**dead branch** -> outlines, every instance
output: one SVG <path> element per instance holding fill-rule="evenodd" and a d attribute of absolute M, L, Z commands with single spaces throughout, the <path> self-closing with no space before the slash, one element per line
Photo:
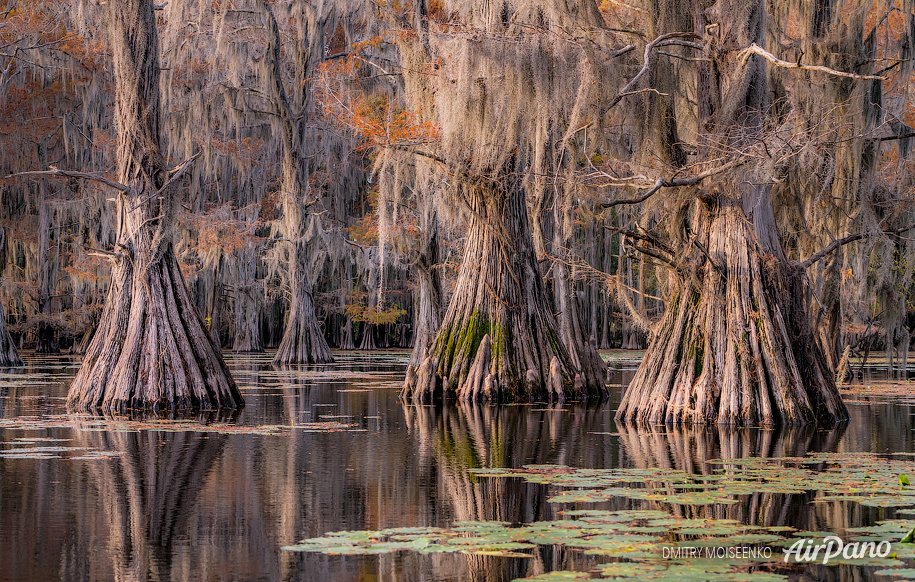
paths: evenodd
<path fill-rule="evenodd" d="M 886 77 L 877 75 L 862 75 L 840 71 L 819 65 L 804 65 L 799 62 L 790 62 L 779 59 L 764 49 L 754 43 L 740 52 L 739 57 L 741 65 L 745 65 L 750 56 L 753 54 L 759 55 L 779 67 L 822 72 L 830 75 L 861 80 L 886 80 Z"/>
<path fill-rule="evenodd" d="M 622 205 L 640 204 L 656 193 L 662 188 L 667 187 L 682 187 L 696 185 L 706 178 L 726 171 L 741 165 L 746 162 L 746 158 L 738 158 L 717 167 L 707 170 L 689 178 L 669 180 L 658 178 L 650 189 L 643 194 L 635 198 L 625 199 L 618 200 L 600 204 L 604 208 L 609 208 Z"/>
<path fill-rule="evenodd" d="M 897 234 L 904 231 L 915 229 L 915 225 L 910 225 L 902 228 L 886 231 L 882 230 L 853 234 L 834 241 L 827 246 L 800 263 L 801 267 L 808 268 L 817 262 L 841 247 L 852 242 L 880 235 L 888 235 Z"/>
<path fill-rule="evenodd" d="M 612 231 L 636 240 L 640 240 L 651 244 L 666 253 L 673 256 L 676 253 L 668 246 L 654 237 L 646 234 L 642 234 L 629 230 L 603 225 L 604 229 Z"/>
<path fill-rule="evenodd" d="M 128 186 L 112 180 L 98 174 L 81 172 L 66 170 L 61 170 L 53 166 L 52 169 L 43 171 L 33 171 L 21 172 L 8 175 L 7 178 L 22 176 L 37 175 L 52 176 L 84 179 L 101 183 L 125 193 L 128 191 Z"/>
<path fill-rule="evenodd" d="M 643 67 L 611 101 L 604 110 L 605 112 L 611 109 L 621 101 L 625 96 L 633 94 L 634 89 L 645 74 L 649 71 L 653 64 L 657 48 L 677 42 L 675 39 L 689 38 L 696 39 L 700 38 L 698 34 L 687 32 L 674 32 L 661 35 L 646 45 L 644 52 Z"/>

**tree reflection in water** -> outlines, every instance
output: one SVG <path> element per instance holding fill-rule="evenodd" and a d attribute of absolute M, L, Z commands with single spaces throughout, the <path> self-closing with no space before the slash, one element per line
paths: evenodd
<path fill-rule="evenodd" d="M 121 432 L 84 430 L 77 432 L 77 445 L 121 454 L 112 460 L 87 463 L 105 512 L 102 523 L 107 535 L 107 551 L 110 557 L 115 580 L 124 581 L 167 580 L 186 578 L 197 560 L 188 549 L 193 535 L 190 518 L 196 514 L 195 507 L 211 469 L 224 450 L 226 436 L 218 434 L 200 435 L 195 433 L 155 431 Z M 230 420 L 211 413 L 193 419 L 200 423 Z"/>
<path fill-rule="evenodd" d="M 788 525 L 804 530 L 836 532 L 894 517 L 893 510 L 848 502 L 810 503 L 813 494 L 751 494 L 728 506 L 681 506 L 628 499 L 567 506 L 546 501 L 561 489 L 514 479 L 477 478 L 467 471 L 475 467 L 520 467 L 526 464 L 562 464 L 580 468 L 665 467 L 697 473 L 713 473 L 709 458 L 802 456 L 809 451 L 914 451 L 912 407 L 896 404 L 853 405 L 851 422 L 834 430 L 678 429 L 616 429 L 613 406 L 591 407 L 569 404 L 563 407 L 452 405 L 442 407 L 404 406 L 396 400 L 397 388 L 351 378 L 325 379 L 324 371 L 270 371 L 253 357 L 250 365 L 233 362 L 249 405 L 238 420 L 244 427 L 299 424 L 336 418 L 357 424 L 360 432 L 307 432 L 297 427 L 278 435 L 183 432 L 88 432 L 62 428 L 33 431 L 2 429 L 2 442 L 29 435 L 73 439 L 60 444 L 122 453 L 110 460 L 70 460 L 82 451 L 64 452 L 59 459 L 31 460 L 0 459 L 0 580 L 132 580 L 185 579 L 351 580 L 363 578 L 402 582 L 433 580 L 507 580 L 553 570 L 588 570 L 605 559 L 557 547 L 537 547 L 530 559 L 402 552 L 375 556 L 334 556 L 280 551 L 282 546 L 335 531 L 422 526 L 449 527 L 458 520 L 499 520 L 516 524 L 561 518 L 563 509 L 662 509 L 685 516 L 729 518 L 755 524 Z M 7 387 L 1 405 L 6 419 L 53 411 L 61 389 L 42 381 L 42 386 Z M 866 570 L 834 567 L 791 572 L 809 578 L 855 579 Z M 356 366 L 345 364 L 335 369 L 348 371 Z"/>

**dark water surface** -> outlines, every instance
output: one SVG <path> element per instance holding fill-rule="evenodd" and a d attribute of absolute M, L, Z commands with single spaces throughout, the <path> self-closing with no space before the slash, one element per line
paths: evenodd
<path fill-rule="evenodd" d="M 898 403 L 851 404 L 852 421 L 836 430 L 620 430 L 612 420 L 628 371 L 617 372 L 611 402 L 596 406 L 404 406 L 396 400 L 406 361 L 405 353 L 383 352 L 364 355 L 339 354 L 337 365 L 278 372 L 264 368 L 270 357 L 228 358 L 248 405 L 232 422 L 251 432 L 236 433 L 133 429 L 130 424 L 95 426 L 90 419 L 54 418 L 66 414 L 64 396 L 79 363 L 76 358 L 27 356 L 27 369 L 0 372 L 0 422 L 25 418 L 30 427 L 0 428 L 0 580 L 390 580 L 505 580 L 558 569 L 588 570 L 601 559 L 568 549 L 540 547 L 531 560 L 449 554 L 426 556 L 405 553 L 350 557 L 281 551 L 280 547 L 333 531 L 412 526 L 448 526 L 459 520 L 500 520 L 519 524 L 558 518 L 560 508 L 546 501 L 557 489 L 516 479 L 475 479 L 466 470 L 476 467 L 519 467 L 526 464 L 563 464 L 581 468 L 668 467 L 704 473 L 706 459 L 752 456 L 802 456 L 808 452 L 913 452 L 913 407 Z M 801 495 L 771 495 L 766 499 L 720 508 L 718 516 L 767 525 L 787 525 L 803 530 L 836 532 L 894 517 L 894 510 L 841 503 L 815 504 Z M 792 577 L 804 579 L 873 579 L 873 569 L 844 566 L 794 571 Z M 17 447 L 82 447 L 78 449 L 36 451 L 50 459 L 2 456 Z M 632 500 L 624 500 L 613 508 L 637 507 Z M 66 440 L 22 442 L 34 437 Z M 227 420 L 201 417 L 201 423 Z"/>

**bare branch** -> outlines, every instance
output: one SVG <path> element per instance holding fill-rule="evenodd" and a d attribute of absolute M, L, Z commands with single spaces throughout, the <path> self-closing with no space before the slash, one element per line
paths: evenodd
<path fill-rule="evenodd" d="M 777 66 L 785 68 L 817 71 L 836 76 L 861 80 L 886 80 L 886 77 L 877 75 L 861 75 L 844 72 L 818 65 L 804 65 L 799 62 L 790 62 L 779 59 L 753 42 L 748 48 L 742 50 L 739 54 L 740 62 L 745 65 L 750 56 L 753 54 L 759 55 Z"/>
<path fill-rule="evenodd" d="M 800 263 L 800 266 L 806 269 L 833 252 L 842 246 L 858 240 L 869 238 L 875 236 L 887 234 L 897 234 L 904 231 L 915 229 L 915 224 L 900 228 L 888 231 L 881 230 L 862 233 L 858 233 L 841 238 L 834 241 L 824 248 Z"/>
<path fill-rule="evenodd" d="M 125 193 L 129 190 L 128 186 L 112 180 L 98 174 L 64 170 L 52 167 L 52 169 L 44 171 L 35 171 L 21 172 L 8 175 L 7 178 L 22 176 L 37 175 L 76 178 L 85 179 L 101 183 Z"/>
<path fill-rule="evenodd" d="M 602 208 L 609 208 L 622 205 L 640 204 L 656 193 L 662 188 L 667 187 L 681 187 L 694 185 L 699 183 L 706 178 L 726 171 L 738 166 L 746 162 L 745 158 L 737 158 L 721 166 L 707 170 L 689 178 L 666 180 L 662 178 L 658 178 L 650 189 L 643 194 L 635 198 L 618 200 L 606 203 L 602 203 Z"/>
<path fill-rule="evenodd" d="M 654 237 L 647 234 L 641 234 L 630 230 L 618 228 L 611 226 L 604 225 L 603 228 L 610 231 L 615 232 L 630 238 L 643 241 L 653 245 L 669 255 L 674 255 L 674 251 L 668 246 Z"/>
<path fill-rule="evenodd" d="M 648 72 L 653 64 L 654 60 L 655 49 L 661 46 L 665 46 L 665 41 L 682 38 L 700 38 L 697 34 L 686 32 L 674 32 L 661 35 L 646 45 L 644 53 L 643 67 L 616 96 L 610 102 L 605 109 L 605 111 L 613 108 L 621 100 L 627 95 L 633 94 L 634 89 L 643 76 Z"/>

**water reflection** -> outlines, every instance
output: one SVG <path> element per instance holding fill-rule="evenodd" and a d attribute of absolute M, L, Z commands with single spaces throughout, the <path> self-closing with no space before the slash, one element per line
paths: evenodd
<path fill-rule="evenodd" d="M 120 581 L 171 580 L 184 578 L 194 568 L 198 558 L 190 550 L 191 522 L 208 474 L 225 448 L 226 436 L 214 434 L 201 438 L 193 433 L 148 431 L 136 432 L 117 432 L 79 431 L 78 445 L 120 453 L 120 457 L 110 461 L 87 462 L 92 484 L 96 489 L 102 502 L 102 515 L 83 515 L 79 517 L 101 521 L 88 525 L 93 529 L 101 527 L 107 537 L 105 548 L 108 554 L 114 579 Z M 74 548 L 66 556 L 74 562 L 62 564 L 62 569 L 69 574 L 86 570 L 85 566 L 79 563 L 88 548 Z M 87 542 L 86 538 L 74 538 L 74 542 Z"/>
<path fill-rule="evenodd" d="M 155 432 L 88 432 L 66 427 L 43 430 L 0 429 L 0 442 L 32 435 L 73 439 L 65 444 L 122 453 L 117 459 L 96 461 L 0 459 L 0 580 L 391 580 L 509 580 L 557 569 L 588 570 L 600 559 L 553 547 L 539 547 L 530 560 L 478 556 L 395 554 L 355 557 L 281 552 L 281 546 L 334 531 L 429 525 L 447 527 L 457 520 L 494 520 L 523 523 L 560 518 L 560 510 L 572 508 L 546 502 L 558 489 L 511 479 L 476 479 L 467 470 L 476 467 L 518 467 L 528 464 L 563 464 L 583 468 L 664 467 L 702 474 L 714 470 L 706 461 L 717 458 L 802 456 L 809 451 L 913 451 L 913 410 L 908 406 L 877 404 L 851 406 L 852 421 L 835 430 L 682 429 L 644 430 L 614 425 L 614 402 L 600 406 L 405 406 L 397 401 L 396 372 L 402 373 L 402 363 L 355 361 L 328 367 L 277 370 L 264 366 L 270 357 L 235 358 L 230 364 L 248 403 L 236 420 L 241 426 L 282 425 L 292 428 L 280 435 Z M 844 502 L 812 503 L 810 494 L 756 494 L 742 496 L 739 504 L 713 507 L 652 506 L 690 516 L 708 516 L 812 530 L 837 531 L 893 517 L 893 511 Z M 41 413 L 62 414 L 66 370 L 51 368 L 56 376 L 42 382 L 18 377 L 0 386 L 2 418 Z M 872 576 L 867 570 L 845 567 L 791 572 L 794 577 L 852 579 Z M 335 419 L 351 428 L 333 432 L 309 432 L 300 426 Z M 574 508 L 629 508 L 645 502 L 623 499 L 602 505 L 582 504 Z"/>

